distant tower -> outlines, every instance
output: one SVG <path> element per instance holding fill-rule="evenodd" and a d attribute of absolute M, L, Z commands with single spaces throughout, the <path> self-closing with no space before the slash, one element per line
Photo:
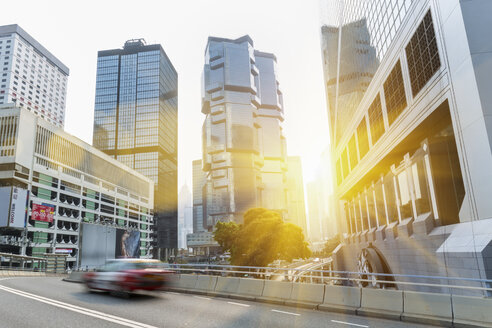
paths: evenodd
<path fill-rule="evenodd" d="M 203 232 L 207 230 L 207 223 L 204 219 L 203 206 L 203 189 L 207 178 L 206 174 L 202 169 L 202 160 L 195 160 L 192 162 L 193 172 L 193 183 L 192 187 L 193 197 L 193 233 Z"/>
<path fill-rule="evenodd" d="M 305 204 L 304 189 L 301 158 L 298 156 L 289 156 L 288 159 L 287 182 L 287 191 L 288 213 L 286 221 L 297 225 L 303 229 L 306 240 L 308 236 L 308 232 L 306 216 L 306 209 Z"/>
<path fill-rule="evenodd" d="M 190 190 L 186 182 L 181 188 L 178 197 L 178 247 L 181 249 L 186 248 L 186 235 L 193 232 L 192 195 Z"/>
<path fill-rule="evenodd" d="M 154 210 L 156 219 L 157 237 L 157 247 L 164 251 L 161 257 L 168 257 L 177 247 L 177 121 L 178 102 L 177 73 L 160 44 L 146 45 L 144 39 L 128 40 L 122 49 L 105 50 L 98 52 L 93 142 L 94 146 L 153 180 L 155 184 Z"/>

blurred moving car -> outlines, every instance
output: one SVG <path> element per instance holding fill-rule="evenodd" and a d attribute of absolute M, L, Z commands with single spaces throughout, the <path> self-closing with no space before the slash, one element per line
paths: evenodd
<path fill-rule="evenodd" d="M 127 295 L 137 290 L 145 290 L 149 291 L 161 289 L 166 283 L 171 282 L 174 278 L 174 271 L 169 270 L 169 264 L 161 262 L 157 260 L 129 259 L 116 259 L 108 262 L 107 264 L 93 272 L 89 272 L 84 275 L 84 282 L 89 290 L 100 290 Z"/>

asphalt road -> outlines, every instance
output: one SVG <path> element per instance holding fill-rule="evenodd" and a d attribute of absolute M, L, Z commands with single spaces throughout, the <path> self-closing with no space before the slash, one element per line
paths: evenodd
<path fill-rule="evenodd" d="M 218 327 L 285 327 L 333 327 L 337 328 L 366 327 L 429 327 L 393 321 L 333 313 L 275 305 L 222 298 L 213 298 L 197 295 L 166 292 L 148 293 L 133 295 L 129 299 L 114 297 L 106 293 L 88 293 L 82 284 L 64 282 L 58 277 L 20 277 L 0 279 L 0 328 L 19 327 L 26 328 L 53 327 L 57 328 L 68 327 L 139 327 L 143 328 L 164 327 L 195 327 L 199 328 Z"/>

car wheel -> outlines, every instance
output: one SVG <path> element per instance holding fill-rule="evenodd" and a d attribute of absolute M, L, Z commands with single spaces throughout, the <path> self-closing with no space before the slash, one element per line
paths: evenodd
<path fill-rule="evenodd" d="M 112 292 L 111 290 L 110 294 L 117 297 L 125 298 L 129 298 L 130 296 L 130 291 L 126 290 L 124 287 L 117 284 L 116 283 L 113 287 Z"/>

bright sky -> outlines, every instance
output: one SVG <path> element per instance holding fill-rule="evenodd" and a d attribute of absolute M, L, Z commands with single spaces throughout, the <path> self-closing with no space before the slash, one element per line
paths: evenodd
<path fill-rule="evenodd" d="M 191 186 L 192 160 L 201 158 L 201 128 L 204 116 L 201 112 L 201 73 L 203 68 L 205 47 L 208 36 L 235 38 L 249 34 L 258 50 L 274 53 L 277 57 L 280 87 L 284 94 L 285 116 L 284 127 L 289 155 L 298 155 L 302 157 L 305 182 L 312 180 L 323 148 L 328 144 L 328 124 L 322 70 L 319 24 L 319 2 L 315 0 L 193 0 L 181 1 L 173 0 L 149 1 L 106 0 L 100 1 L 19 0 L 2 2 L 2 18 L 1 25 L 18 24 L 70 68 L 67 102 L 65 130 L 91 144 L 92 136 L 97 51 L 122 47 L 125 41 L 132 38 L 145 38 L 148 44 L 157 43 L 161 44 L 178 72 L 179 86 L 179 186 L 186 182 Z"/>

